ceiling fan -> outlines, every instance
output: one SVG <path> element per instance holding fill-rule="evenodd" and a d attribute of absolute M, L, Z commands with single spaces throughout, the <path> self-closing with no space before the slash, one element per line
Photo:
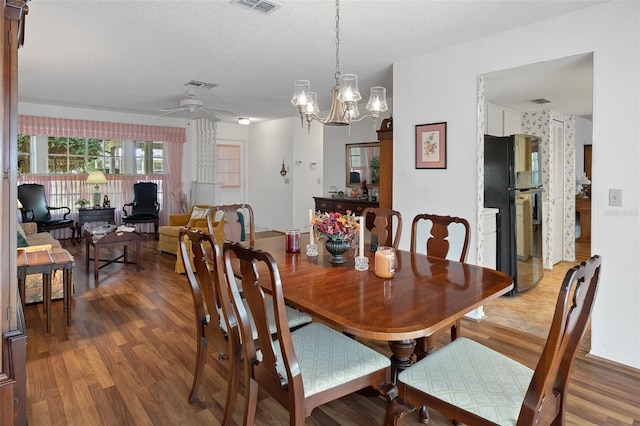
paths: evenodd
<path fill-rule="evenodd" d="M 229 110 L 206 107 L 203 101 L 195 98 L 195 93 L 191 91 L 186 91 L 187 98 L 180 100 L 180 107 L 168 108 L 159 108 L 158 110 L 164 113 L 152 118 L 157 118 L 168 115 L 185 111 L 188 119 L 193 118 L 199 118 L 197 117 L 189 117 L 193 115 L 200 113 L 204 114 L 208 120 L 216 122 L 220 121 L 220 118 L 215 113 L 232 115 L 235 113 Z"/>

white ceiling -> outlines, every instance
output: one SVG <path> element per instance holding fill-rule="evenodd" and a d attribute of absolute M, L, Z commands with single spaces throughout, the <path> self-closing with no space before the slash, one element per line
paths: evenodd
<path fill-rule="evenodd" d="M 19 54 L 19 101 L 23 102 L 158 115 L 158 108 L 177 107 L 188 89 L 183 85 L 192 79 L 217 84 L 212 90 L 196 90 L 196 96 L 208 107 L 232 110 L 236 114 L 220 116 L 227 122 L 244 116 L 259 121 L 295 116 L 297 112 L 290 103 L 295 79 L 309 79 L 322 109 L 328 109 L 335 68 L 335 4 L 331 1 L 271 1 L 281 7 L 267 15 L 240 6 L 229 0 L 100 1 L 94 0 L 32 0 L 26 21 L 25 44 Z M 340 72 L 357 74 L 365 105 L 371 85 L 387 86 L 388 97 L 392 97 L 392 62 L 595 5 L 603 1 L 403 1 L 399 0 L 373 1 L 343 0 L 340 6 Z M 485 76 L 489 102 L 522 111 L 529 99 L 546 97 L 558 102 L 573 99 L 567 110 L 552 106 L 557 111 L 569 114 L 587 115 L 591 113 L 591 78 L 585 67 L 591 56 L 533 65 L 524 69 L 526 84 L 513 80 L 519 73 L 503 72 Z M 532 76 L 543 76 L 546 69 L 553 71 L 554 78 L 533 81 Z"/>

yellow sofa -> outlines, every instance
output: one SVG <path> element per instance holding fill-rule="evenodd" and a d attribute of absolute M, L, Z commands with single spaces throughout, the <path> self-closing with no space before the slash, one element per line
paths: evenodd
<path fill-rule="evenodd" d="M 206 210 L 213 206 L 205 205 L 195 205 L 185 214 L 169 215 L 169 225 L 160 226 L 158 230 L 159 236 L 158 251 L 172 254 L 177 256 L 175 267 L 175 272 L 180 273 L 185 272 L 181 257 L 179 253 L 179 243 L 178 239 L 180 227 L 187 226 L 199 229 L 209 233 L 206 216 L 202 216 Z M 214 237 L 219 244 L 223 244 L 225 239 L 223 228 L 224 220 L 215 221 L 216 211 L 212 209 L 207 212 L 211 217 L 214 229 Z"/>

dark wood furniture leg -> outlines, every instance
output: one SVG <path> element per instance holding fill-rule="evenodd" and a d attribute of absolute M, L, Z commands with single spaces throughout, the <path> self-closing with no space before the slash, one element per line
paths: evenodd
<path fill-rule="evenodd" d="M 99 277 L 99 273 L 100 265 L 99 266 L 100 258 L 100 251 L 99 246 L 98 244 L 94 244 L 94 279 L 97 281 Z"/>
<path fill-rule="evenodd" d="M 141 268 L 141 249 L 140 240 L 137 240 L 135 244 L 136 246 L 136 269 L 138 272 Z"/>
<path fill-rule="evenodd" d="M 51 329 L 51 281 L 52 271 L 47 271 L 42 274 L 43 278 L 43 310 L 45 318 L 46 324 L 46 333 L 49 334 Z"/>
<path fill-rule="evenodd" d="M 416 344 L 415 339 L 407 339 L 409 340 L 394 341 L 388 342 L 393 354 L 391 357 L 391 379 L 393 383 L 397 383 L 397 376 L 400 372 L 409 367 L 412 363 L 411 355 L 413 354 Z"/>

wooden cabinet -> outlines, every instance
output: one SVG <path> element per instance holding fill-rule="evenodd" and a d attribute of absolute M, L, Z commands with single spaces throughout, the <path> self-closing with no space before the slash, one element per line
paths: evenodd
<path fill-rule="evenodd" d="M 587 199 L 576 197 L 576 210 L 579 214 L 580 234 L 580 241 L 590 240 L 591 224 L 591 199 Z"/>
<path fill-rule="evenodd" d="M 356 216 L 360 216 L 363 210 L 368 207 L 378 207 L 380 203 L 372 201 L 343 198 L 333 198 L 313 197 L 315 201 L 315 207 L 316 211 L 327 212 L 339 212 L 344 214 L 348 211 L 353 212 Z"/>
<path fill-rule="evenodd" d="M 392 193 L 393 171 L 393 122 L 391 117 L 382 121 L 380 130 L 377 131 L 380 144 L 380 168 L 379 199 L 379 207 L 383 208 L 392 209 Z"/>

